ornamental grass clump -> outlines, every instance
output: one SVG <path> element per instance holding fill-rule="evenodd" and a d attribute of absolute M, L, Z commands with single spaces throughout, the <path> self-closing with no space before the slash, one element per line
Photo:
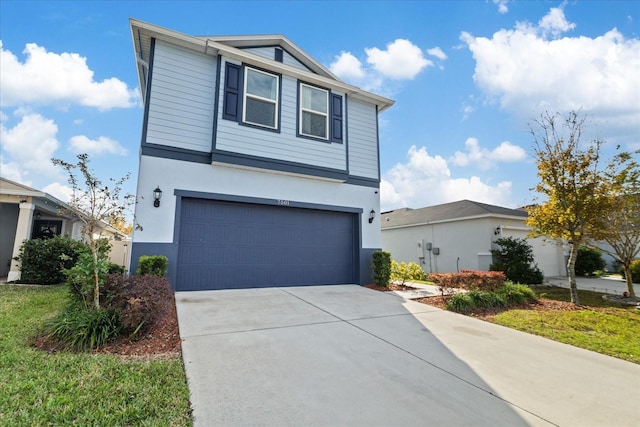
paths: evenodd
<path fill-rule="evenodd" d="M 462 313 L 470 312 L 476 309 L 495 309 L 506 308 L 517 305 L 521 305 L 538 301 L 534 291 L 527 286 L 506 281 L 501 287 L 492 292 L 475 289 L 466 293 L 460 293 L 455 295 L 448 300 L 445 307 L 449 310 Z"/>

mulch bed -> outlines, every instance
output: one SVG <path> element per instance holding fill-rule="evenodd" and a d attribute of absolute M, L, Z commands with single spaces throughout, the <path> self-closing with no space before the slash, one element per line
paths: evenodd
<path fill-rule="evenodd" d="M 156 360 L 167 360 L 181 357 L 181 345 L 175 303 L 166 305 L 165 311 L 149 330 L 139 338 L 134 340 L 127 337 L 121 337 L 92 351 L 95 354 L 110 354 L 119 355 L 127 359 L 147 361 Z M 33 346 L 44 351 L 55 352 L 65 350 L 59 344 L 45 336 L 37 336 L 33 342 Z"/>
<path fill-rule="evenodd" d="M 394 284 L 393 283 L 386 287 L 373 284 L 371 284 L 363 285 L 363 287 L 383 292 L 401 290 L 412 290 L 417 289 L 412 287 L 404 285 Z"/>
<path fill-rule="evenodd" d="M 533 310 L 542 312 L 555 311 L 577 311 L 586 309 L 593 310 L 598 310 L 598 308 L 581 306 L 577 306 L 570 302 L 559 301 L 540 297 L 536 303 L 525 304 L 514 306 L 507 308 L 493 308 L 487 309 L 479 308 L 463 314 L 483 320 L 493 322 L 496 315 L 504 311 L 515 309 Z M 413 301 L 433 306 L 445 310 L 446 303 L 451 296 L 433 296 L 430 297 L 415 299 Z M 371 284 L 363 286 L 371 289 L 384 292 L 396 290 L 410 290 L 415 288 L 403 285 L 390 284 L 388 288 Z"/>
<path fill-rule="evenodd" d="M 509 307 L 510 308 L 494 308 L 476 309 L 464 314 L 487 321 L 493 321 L 496 315 L 507 310 L 518 309 L 531 310 L 543 312 L 556 311 L 577 311 L 586 309 L 588 307 L 577 306 L 572 303 L 544 298 L 539 298 L 536 303 L 523 304 Z M 445 310 L 446 302 L 450 297 L 436 296 L 423 298 L 413 300 L 421 303 L 430 305 Z M 587 309 L 594 309 L 592 306 Z"/>

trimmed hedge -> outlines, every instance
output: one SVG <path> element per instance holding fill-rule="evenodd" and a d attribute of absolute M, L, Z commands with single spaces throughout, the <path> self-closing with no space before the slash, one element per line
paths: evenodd
<path fill-rule="evenodd" d="M 386 251 L 379 250 L 372 253 L 373 260 L 372 264 L 374 281 L 377 285 L 387 287 L 389 283 L 391 275 L 391 254 Z"/>
<path fill-rule="evenodd" d="M 136 274 L 141 275 L 146 275 L 165 276 L 167 272 L 168 266 L 168 257 L 161 255 L 144 255 L 139 257 L 139 265 Z"/>

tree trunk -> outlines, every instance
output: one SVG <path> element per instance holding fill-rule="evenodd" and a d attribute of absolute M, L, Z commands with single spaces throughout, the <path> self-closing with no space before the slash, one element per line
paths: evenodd
<path fill-rule="evenodd" d="M 93 249 L 94 267 L 94 293 L 93 304 L 95 309 L 98 310 L 100 307 L 99 296 L 100 298 L 99 277 L 98 251 Z"/>
<path fill-rule="evenodd" d="M 628 292 L 630 296 L 630 297 L 634 298 L 636 297 L 635 290 L 633 285 L 631 267 L 630 263 L 623 266 L 625 275 L 625 279 L 627 287 Z"/>
<path fill-rule="evenodd" d="M 578 296 L 576 279 L 575 274 L 575 265 L 577 258 L 577 245 L 573 242 L 570 246 L 570 250 L 568 262 L 567 266 L 569 281 L 570 288 L 571 302 L 576 305 L 580 305 Z"/>

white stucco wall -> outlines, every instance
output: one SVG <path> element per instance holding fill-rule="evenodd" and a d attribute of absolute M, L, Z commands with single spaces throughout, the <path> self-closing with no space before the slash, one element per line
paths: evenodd
<path fill-rule="evenodd" d="M 214 193 L 316 204 L 359 208 L 363 209 L 362 222 L 362 248 L 377 248 L 381 246 L 380 234 L 379 195 L 377 189 L 318 179 L 309 178 L 216 165 L 201 164 L 146 156 L 141 157 L 137 192 L 136 221 L 143 227 L 143 231 L 134 231 L 133 242 L 162 243 L 173 242 L 176 203 L 175 190 L 183 190 L 210 193 Z M 153 207 L 153 191 L 158 185 L 163 191 L 160 208 Z M 371 209 L 375 210 L 377 214 L 373 223 L 369 225 L 368 216 Z"/>
<path fill-rule="evenodd" d="M 522 220 L 487 217 L 436 223 L 418 226 L 383 229 L 381 238 L 383 250 L 391 252 L 392 258 L 399 262 L 418 262 L 426 272 L 455 272 L 465 269 L 488 271 L 491 261 L 492 242 L 501 237 L 511 236 L 525 239 L 528 232 Z M 565 276 L 563 247 L 542 238 L 526 239 L 532 247 L 537 264 L 546 276 Z M 420 260 L 423 250 L 417 246 L 420 240 L 440 249 L 440 255 L 434 255 L 433 251 L 424 250 L 424 259 Z M 500 226 L 501 234 L 495 234 L 495 229 Z"/>

